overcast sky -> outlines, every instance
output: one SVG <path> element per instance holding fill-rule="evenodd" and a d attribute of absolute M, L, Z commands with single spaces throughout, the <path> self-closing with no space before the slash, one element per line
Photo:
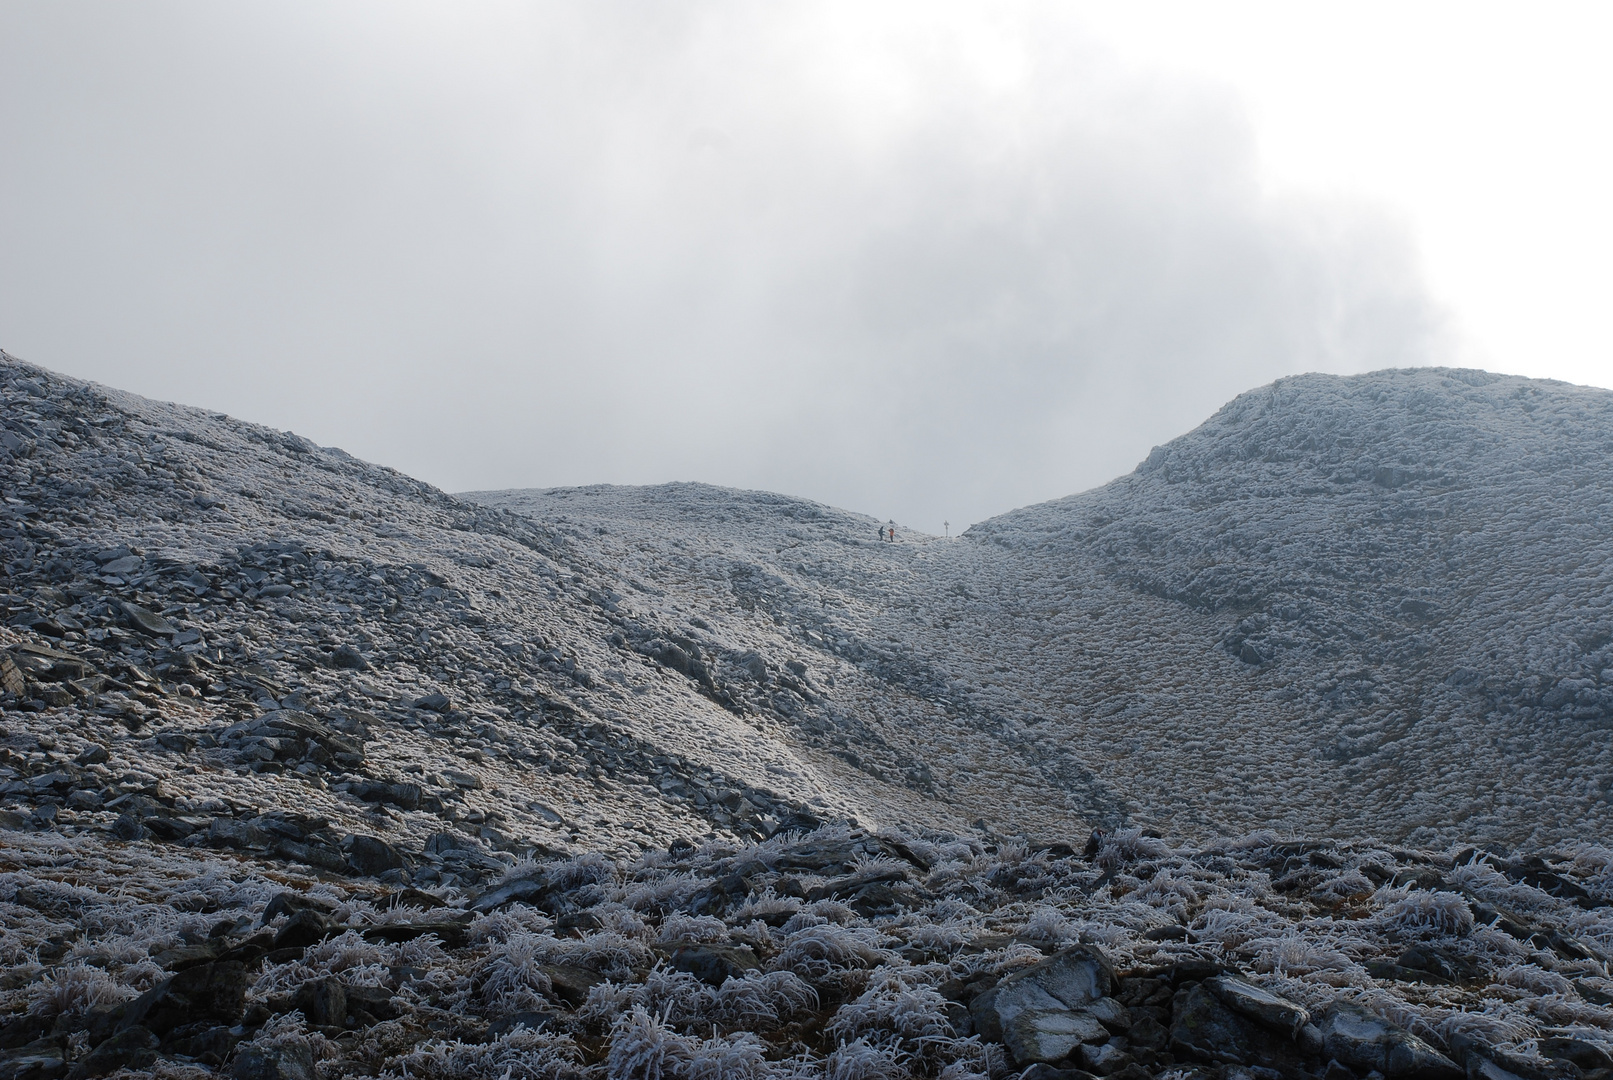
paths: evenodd
<path fill-rule="evenodd" d="M 1242 391 L 1287 373 L 1451 362 L 1610 384 L 1609 291 L 1607 18 L 1594 8 L 1380 5 L 1227 5 L 802 4 L 0 3 L 0 347 L 52 369 L 290 429 L 453 490 L 687 479 L 795 493 L 935 532 L 1108 481 Z"/>

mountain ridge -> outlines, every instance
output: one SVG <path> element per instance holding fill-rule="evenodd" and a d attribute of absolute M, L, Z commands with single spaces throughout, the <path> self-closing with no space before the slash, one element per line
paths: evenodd
<path fill-rule="evenodd" d="M 1122 780 L 1222 773 L 1260 761 L 1285 793 L 1264 801 L 1213 789 L 1145 819 L 1156 828 L 1180 827 L 1204 805 L 1237 797 L 1247 805 L 1238 815 L 1199 816 L 1199 828 L 1231 828 L 1278 820 L 1308 802 L 1293 781 L 1296 765 L 1272 760 L 1271 743 L 1329 773 L 1332 792 L 1367 791 L 1376 804 L 1368 829 L 1400 835 L 1513 837 L 1563 835 L 1603 826 L 1613 769 L 1603 732 L 1613 700 L 1599 673 L 1613 662 L 1604 593 L 1613 486 L 1601 452 L 1613 444 L 1613 394 L 1473 371 L 1414 369 L 1350 377 L 1297 376 L 1240 396 L 1196 430 L 1154 451 L 1136 471 L 1099 488 L 972 525 L 952 546 L 918 533 L 881 549 L 783 536 L 751 538 L 701 519 L 706 553 L 745 551 L 803 596 L 818 588 L 834 602 L 793 601 L 788 617 L 818 625 L 853 614 L 861 637 L 895 640 L 906 664 L 929 671 L 931 705 L 956 712 L 958 673 L 971 667 L 966 698 L 1014 726 L 1027 716 L 1044 765 L 1062 755 L 1076 780 L 1062 786 L 1094 821 L 1129 822 L 1136 799 L 1115 795 L 1087 763 L 1140 740 L 1108 717 L 1134 716 L 1151 734 L 1141 742 L 1188 743 L 1201 767 L 1183 769 L 1157 757 Z M 589 503 L 594 530 L 635 521 L 630 544 L 653 546 L 664 561 L 687 556 L 659 539 L 684 525 L 653 510 L 677 502 L 676 488 L 474 493 L 467 497 L 541 518 Z M 1540 805 L 1519 806 L 1500 780 L 1517 762 L 1539 757 L 1544 725 L 1563 748 L 1545 754 L 1567 777 L 1535 777 Z M 1056 639 L 1070 654 L 1036 665 L 1051 676 L 988 671 L 976 639 L 993 638 L 991 656 L 1024 656 Z M 1133 715 L 1166 709 L 1235 719 L 1222 752 L 1187 725 Z M 1159 639 L 1153 679 L 1117 680 L 1112 673 L 1147 663 L 1112 640 L 1140 633 Z M 1465 787 L 1439 774 L 1464 755 L 1491 772 Z M 1305 832 L 1334 828 L 1319 810 L 1285 820 Z M 778 565 L 790 544 L 815 553 L 812 567 Z M 1104 651 L 1106 663 L 1082 671 L 1083 655 Z M 971 602 L 987 589 L 1015 604 Z M 1086 742 L 1073 757 L 1049 741 Z M 857 559 L 862 579 L 841 567 Z M 1574 563 L 1567 578 L 1549 567 Z"/>
<path fill-rule="evenodd" d="M 690 484 L 469 493 L 461 498 L 292 436 L 15 367 L 16 399 L 60 416 L 8 425 L 14 463 L 36 471 L 45 514 L 72 514 L 48 545 L 106 548 L 132 529 L 173 565 L 241 566 L 242 541 L 293 544 L 275 559 L 307 562 L 281 609 L 263 616 L 185 594 L 188 613 L 228 622 L 240 656 L 360 711 L 454 688 L 495 711 L 501 739 L 543 745 L 548 729 L 530 716 L 569 715 L 657 756 L 702 762 L 747 791 L 745 813 L 775 820 L 813 804 L 848 815 L 1055 833 L 1077 822 L 1208 835 L 1273 824 L 1311 834 L 1364 830 L 1413 840 L 1541 841 L 1605 827 L 1613 767 L 1604 731 L 1613 715 L 1613 614 L 1604 600 L 1613 487 L 1602 456 L 1613 444 L 1613 394 L 1445 368 L 1290 378 L 1246 394 L 1109 485 L 981 522 L 952 542 L 910 531 L 882 544 L 875 519 L 783 495 Z M 635 794 L 630 767 L 611 788 L 649 821 L 663 811 L 658 787 Z M 365 680 L 328 670 L 337 638 L 367 657 Z M 538 802 L 595 797 L 551 772 Z M 442 577 L 406 606 L 393 578 Z M 295 648 L 259 649 L 256 638 L 312 629 Z M 537 829 L 546 825 L 511 797 L 502 812 Z M 379 590 L 341 611 L 343 589 Z"/>
<path fill-rule="evenodd" d="M 1610 395 L 1440 370 L 1307 378 L 1253 392 L 1107 487 L 984 522 L 953 541 L 910 532 L 882 541 L 874 519 L 779 495 L 686 485 L 473 493 L 463 499 L 297 436 L 68 379 L 0 357 L 0 1077 L 276 1080 L 543 1078 L 709 1080 L 1383 1080 L 1613 1080 L 1613 852 L 1605 846 L 1608 767 L 1603 679 Z M 1454 559 L 1414 558 L 1422 535 Z"/>

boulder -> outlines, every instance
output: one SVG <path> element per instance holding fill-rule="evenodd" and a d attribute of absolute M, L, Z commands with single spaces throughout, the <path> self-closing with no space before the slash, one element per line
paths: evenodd
<path fill-rule="evenodd" d="M 285 838 L 275 841 L 271 849 L 273 854 L 290 861 L 338 873 L 349 869 L 349 863 L 335 848 L 323 843 L 307 843 Z"/>
<path fill-rule="evenodd" d="M 1170 1034 L 1169 1029 L 1153 1017 L 1145 1016 L 1136 1021 L 1129 1030 L 1128 1037 L 1132 1045 L 1141 1049 L 1164 1051 L 1169 1044 Z"/>
<path fill-rule="evenodd" d="M 0 1050 L 17 1050 L 46 1036 L 52 1029 L 52 1021 L 45 1016 L 28 1013 L 12 1016 L 0 1025 Z M 15 982 L 9 979 L 0 982 L 0 989 L 11 990 L 31 982 L 45 970 L 38 965 L 19 965 L 4 974 L 13 976 Z"/>
<path fill-rule="evenodd" d="M 700 943 L 692 943 L 674 947 L 668 961 L 673 968 L 694 975 L 703 982 L 718 987 L 730 977 L 741 977 L 747 971 L 760 969 L 758 958 L 749 946 L 736 946 Z"/>
<path fill-rule="evenodd" d="M 859 915 L 869 918 L 896 913 L 903 909 L 919 908 L 927 897 L 910 888 L 883 883 L 876 883 L 862 887 L 845 901 Z"/>
<path fill-rule="evenodd" d="M 378 876 L 389 870 L 405 868 L 407 860 L 395 847 L 376 837 L 363 835 L 354 835 L 348 854 L 348 865 L 354 872 L 367 876 Z"/>
<path fill-rule="evenodd" d="M 1454 1080 L 1462 1075 L 1462 1069 L 1421 1039 L 1358 1006 L 1346 1002 L 1332 1005 L 1318 1018 L 1317 1025 L 1322 1034 L 1325 1054 L 1357 1069 L 1378 1071 L 1389 1077 L 1416 1075 L 1427 1080 Z"/>
<path fill-rule="evenodd" d="M 1310 1014 L 1305 1008 L 1236 977 L 1218 976 L 1204 981 L 1202 985 L 1226 1006 L 1245 1017 L 1256 1021 L 1292 1039 L 1296 1038 L 1301 1028 L 1310 1022 Z"/>
<path fill-rule="evenodd" d="M 129 626 L 152 636 L 170 637 L 178 633 L 178 628 L 162 616 L 142 606 L 128 602 L 122 602 L 120 606 Z"/>
<path fill-rule="evenodd" d="M 236 1080 L 316 1080 L 316 1076 L 312 1047 L 307 1041 L 301 1039 L 275 1045 L 250 1044 L 239 1048 L 230 1074 Z"/>
<path fill-rule="evenodd" d="M 58 1080 L 66 1074 L 67 1070 L 61 1043 L 52 1037 L 34 1041 L 0 1055 L 0 1076 L 10 1080 Z"/>
<path fill-rule="evenodd" d="M 79 789 L 71 792 L 68 797 L 66 805 L 70 809 L 82 812 L 99 810 L 103 801 L 102 797 L 98 792 L 87 789 Z"/>
<path fill-rule="evenodd" d="M 357 1024 L 366 1025 L 373 1022 L 398 1018 L 402 1010 L 392 991 L 383 987 L 347 986 L 346 991 L 349 1014 Z"/>
<path fill-rule="evenodd" d="M 1089 946 L 1076 945 L 1002 979 L 994 989 L 981 995 L 971 1004 L 971 1014 L 977 1031 L 990 1040 L 1005 1037 L 1008 1023 L 1019 1013 L 1026 1010 L 1067 1011 L 1081 1008 L 1108 996 L 1115 983 L 1111 966 L 1099 951 Z"/>
<path fill-rule="evenodd" d="M 538 876 L 518 878 L 503 882 L 478 897 L 471 906 L 472 910 L 479 913 L 489 912 L 512 903 L 524 903 L 550 912 L 551 903 L 545 903 L 552 898 L 553 889 L 545 878 Z"/>
<path fill-rule="evenodd" d="M 0 692 L 22 698 L 26 695 L 26 681 L 21 669 L 9 654 L 0 654 Z"/>
<path fill-rule="evenodd" d="M 336 668 L 346 670 L 364 671 L 369 669 L 370 665 L 360 650 L 349 644 L 342 644 L 331 654 L 331 661 Z"/>
<path fill-rule="evenodd" d="M 1083 1044 L 1079 1049 L 1080 1059 L 1084 1067 L 1097 1075 L 1104 1076 L 1115 1074 L 1133 1063 L 1133 1059 L 1123 1046 L 1114 1042 L 1093 1044 Z"/>
<path fill-rule="evenodd" d="M 267 847 L 272 843 L 274 838 L 267 830 L 252 822 L 242 821 L 220 816 L 214 817 L 209 827 L 207 841 L 210 846 L 254 849 Z"/>
<path fill-rule="evenodd" d="M 224 953 L 219 956 L 219 960 L 234 960 L 250 966 L 273 949 L 274 932 L 264 930 L 234 944 Z"/>
<path fill-rule="evenodd" d="M 1002 1040 L 1017 1064 L 1050 1063 L 1064 1060 L 1084 1042 L 1105 1042 L 1110 1037 L 1106 1028 L 1095 1018 L 1085 1013 L 1064 1009 L 1023 1008 L 1017 1011 L 1002 1025 Z"/>
<path fill-rule="evenodd" d="M 240 1028 L 218 1025 L 200 1031 L 187 1037 L 171 1039 L 165 1049 L 169 1052 L 197 1059 L 201 1062 L 217 1067 L 225 1061 L 242 1037 Z"/>
<path fill-rule="evenodd" d="M 117 818 L 109 828 L 110 833 L 118 839 L 131 842 L 140 840 L 146 835 L 145 831 L 139 819 L 128 813 L 124 813 Z"/>
<path fill-rule="evenodd" d="M 1102 997 L 1082 1008 L 1116 1034 L 1125 1033 L 1132 1025 L 1132 1017 L 1130 1011 L 1123 1004 L 1113 997 Z"/>
<path fill-rule="evenodd" d="M 464 834 L 451 831 L 440 831 L 430 835 L 422 847 L 427 854 L 441 854 L 451 851 L 474 851 L 477 847 L 476 843 Z"/>
<path fill-rule="evenodd" d="M 230 941 L 221 937 L 216 937 L 195 945 L 180 945 L 156 954 L 151 958 L 166 971 L 176 972 L 215 962 L 223 957 L 231 948 Z"/>
<path fill-rule="evenodd" d="M 292 915 L 305 910 L 311 910 L 324 914 L 329 914 L 335 911 L 335 905 L 325 900 L 299 893 L 287 891 L 278 893 L 269 901 L 260 917 L 260 924 L 267 924 L 283 914 Z"/>
<path fill-rule="evenodd" d="M 423 795 L 423 790 L 419 785 L 406 783 L 362 782 L 349 786 L 349 793 L 367 802 L 390 804 L 411 811 L 419 809 Z"/>
<path fill-rule="evenodd" d="M 1249 1064 L 1258 1038 L 1248 1021 L 1228 1008 L 1200 982 L 1180 992 L 1174 1000 L 1170 1040 L 1172 1053 L 1195 1060 L 1236 1065 Z"/>
<path fill-rule="evenodd" d="M 348 999 L 345 987 L 340 979 L 332 976 L 305 982 L 297 991 L 293 999 L 295 1007 L 303 1013 L 308 1023 L 319 1027 L 344 1026 L 348 1015 Z"/>
<path fill-rule="evenodd" d="M 592 970 L 574 965 L 544 965 L 541 970 L 550 980 L 554 996 L 571 1008 L 578 1008 L 585 1002 L 592 987 L 605 981 L 604 977 Z"/>
<path fill-rule="evenodd" d="M 834 879 L 814 888 L 808 892 L 807 898 L 810 903 L 826 899 L 841 899 L 857 893 L 871 885 L 907 881 L 909 876 L 905 869 L 898 867 L 850 875 Z"/>
<path fill-rule="evenodd" d="M 1571 1037 L 1549 1037 L 1538 1040 L 1537 1049 L 1542 1056 L 1554 1060 L 1568 1061 L 1587 1071 L 1598 1069 L 1613 1069 L 1613 1055 L 1599 1045 L 1582 1039 Z"/>
<path fill-rule="evenodd" d="M 326 917 L 317 910 L 305 909 L 295 913 L 289 921 L 276 933 L 272 943 L 272 951 L 304 948 L 323 940 L 334 932 L 334 928 Z"/>
<path fill-rule="evenodd" d="M 456 787 L 468 790 L 480 790 L 484 787 L 482 779 L 474 774 L 461 770 L 446 768 L 441 770 L 441 775 Z"/>
<path fill-rule="evenodd" d="M 365 940 L 374 943 L 398 944 L 428 934 L 435 935 L 445 947 L 452 949 L 463 947 L 468 941 L 468 913 L 455 913 L 425 916 L 418 920 L 378 924 L 364 929 L 362 933 Z"/>
<path fill-rule="evenodd" d="M 122 1069 L 142 1069 L 155 1062 L 159 1039 L 150 1029 L 136 1025 L 124 1029 L 99 1043 L 91 1052 L 74 1064 L 68 1074 L 69 1080 L 85 1080 L 106 1075 Z"/>
<path fill-rule="evenodd" d="M 243 1015 L 248 978 L 243 964 L 235 961 L 221 961 L 189 968 L 176 974 L 128 1004 L 118 1025 L 122 1029 L 141 1026 L 160 1036 L 181 1025 L 206 1020 L 227 1024 L 237 1024 Z"/>

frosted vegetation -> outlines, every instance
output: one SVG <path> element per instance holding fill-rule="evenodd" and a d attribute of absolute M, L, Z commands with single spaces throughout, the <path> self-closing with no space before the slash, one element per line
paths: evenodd
<path fill-rule="evenodd" d="M 1613 1080 L 1613 853 L 1605 848 L 1609 755 L 1602 665 L 1611 661 L 1602 518 L 1613 394 L 1469 372 L 1423 371 L 1290 379 L 1247 395 L 1106 488 L 1004 516 L 947 541 L 787 497 L 687 485 L 451 495 L 295 436 L 58 377 L 0 355 L 0 966 L 0 1076 L 466 1077 L 1051 1077 L 1192 1080 L 1482 1076 L 1492 1080 Z"/>
<path fill-rule="evenodd" d="M 257 866 L 237 858 L 108 841 L 101 835 L 34 837 L 9 852 L 0 885 L 3 1035 L 52 1033 L 81 1061 L 101 1030 L 211 956 L 257 957 L 233 966 L 242 991 L 233 1016 L 203 1016 L 161 1029 L 131 1075 L 199 1076 L 226 1059 L 314 1069 L 322 1077 L 365 1075 L 453 1080 L 483 1077 L 1004 1077 L 1042 1061 L 1115 1075 L 1199 1080 L 1226 1062 L 1291 1076 L 1368 1067 L 1332 1029 L 1341 1015 L 1425 1047 L 1430 1062 L 1406 1075 L 1457 1075 L 1451 1057 L 1491 1068 L 1490 1077 L 1577 1077 L 1613 1062 L 1613 987 L 1605 961 L 1613 942 L 1613 851 L 1585 845 L 1547 861 L 1509 860 L 1470 849 L 1428 854 L 1363 842 L 1296 843 L 1265 833 L 1180 848 L 1132 829 L 1096 841 L 1084 851 L 894 830 L 877 835 L 839 825 L 753 844 L 680 845 L 621 861 L 590 857 L 517 865 L 481 895 L 429 894 Z M 1074 952 L 1109 965 L 1096 1034 L 1055 1058 L 1038 1057 L 1034 1042 L 991 1031 L 992 992 Z M 1270 994 L 1295 1021 L 1240 1021 L 1245 1050 L 1209 1043 L 1182 1022 L 1199 988 L 1227 975 Z"/>

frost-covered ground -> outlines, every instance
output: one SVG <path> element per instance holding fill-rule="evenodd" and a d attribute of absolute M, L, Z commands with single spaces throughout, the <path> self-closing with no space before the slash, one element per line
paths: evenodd
<path fill-rule="evenodd" d="M 0 1078 L 111 1074 L 262 1077 L 898 1077 L 1043 1076 L 1245 1080 L 1402 1076 L 1613 1080 L 1612 855 L 1603 846 L 1609 764 L 1601 668 L 1613 637 L 1602 588 L 1608 393 L 1443 371 L 1289 380 L 1248 395 L 1107 488 L 984 523 L 953 542 L 909 532 L 883 543 L 878 521 L 779 496 L 686 485 L 450 495 L 295 436 L 70 380 L 0 355 Z"/>
<path fill-rule="evenodd" d="M 516 865 L 481 893 L 427 892 L 272 868 L 237 856 L 112 841 L 98 833 L 33 838 L 0 851 L 1 1071 L 6 1076 L 205 1076 L 226 1063 L 237 1078 L 377 1076 L 454 1080 L 488 1077 L 713 1078 L 1089 1077 L 1254 1080 L 1401 1076 L 1501 1080 L 1604 1080 L 1613 1075 L 1613 907 L 1613 851 L 1586 845 L 1547 860 L 1411 851 L 1369 843 L 1295 843 L 1267 833 L 1180 849 L 1132 830 L 1097 839 L 1082 851 L 941 834 L 828 826 L 752 844 L 675 845 L 622 861 L 596 855 Z"/>
<path fill-rule="evenodd" d="M 1608 557 L 1613 547 L 1613 393 L 1475 372 L 1419 370 L 1350 377 L 1301 376 L 1240 396 L 1199 429 L 1154 452 L 1136 472 L 1099 489 L 981 523 L 951 542 L 899 529 L 897 543 L 880 543 L 875 520 L 780 496 L 691 485 L 471 494 L 471 499 L 571 531 L 576 546 L 622 573 L 621 611 L 644 612 L 719 651 L 748 650 L 803 667 L 796 681 L 750 699 L 791 731 L 814 769 L 835 758 L 878 782 L 899 784 L 1002 827 L 1054 833 L 1071 817 L 1191 835 L 1274 826 L 1309 835 L 1381 835 L 1419 842 L 1539 842 L 1608 834 L 1613 770 L 1613 618 Z"/>

